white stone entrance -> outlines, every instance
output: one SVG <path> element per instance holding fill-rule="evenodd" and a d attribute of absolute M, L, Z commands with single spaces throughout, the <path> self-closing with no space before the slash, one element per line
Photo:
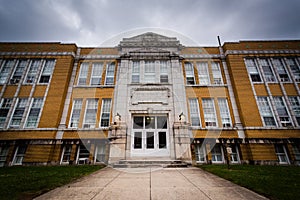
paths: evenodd
<path fill-rule="evenodd" d="M 170 157 L 170 150 L 168 124 L 167 116 L 133 116 L 132 130 L 131 139 L 131 157 Z"/>

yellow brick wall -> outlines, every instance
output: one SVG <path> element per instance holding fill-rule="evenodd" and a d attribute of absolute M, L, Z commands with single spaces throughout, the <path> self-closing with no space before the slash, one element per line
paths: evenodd
<path fill-rule="evenodd" d="M 277 157 L 275 153 L 275 148 L 273 144 L 249 144 L 250 149 L 251 147 L 251 152 L 253 160 L 271 160 L 276 161 L 277 159 Z"/>
<path fill-rule="evenodd" d="M 57 58 L 57 60 L 54 71 L 52 77 L 51 84 L 48 93 L 47 98 L 44 104 L 43 112 L 39 123 L 39 128 L 49 128 L 58 127 L 61 117 L 68 86 L 71 73 L 73 66 L 73 58 L 68 56 L 64 57 L 61 57 Z"/>
<path fill-rule="evenodd" d="M 52 145 L 48 145 L 43 144 L 39 145 L 28 145 L 25 156 L 23 161 L 24 163 L 29 162 L 47 162 L 49 161 L 49 157 L 51 153 Z"/>
<path fill-rule="evenodd" d="M 75 54 L 77 47 L 75 44 L 70 44 L 54 43 L 0 43 L 0 52 L 74 52 Z"/>
<path fill-rule="evenodd" d="M 230 76 L 232 81 L 233 87 L 235 93 L 237 105 L 239 110 L 241 120 L 244 126 L 250 127 L 253 126 L 261 126 L 263 125 L 260 117 L 259 111 L 257 107 L 256 102 L 251 85 L 246 67 L 244 63 L 243 56 L 241 55 L 229 55 L 228 57 L 227 55 L 227 60 L 229 71 Z"/>
<path fill-rule="evenodd" d="M 295 84 L 284 84 L 284 87 L 286 92 L 288 96 L 298 96 L 298 94 L 296 89 L 294 85 Z"/>
<path fill-rule="evenodd" d="M 245 133 L 246 137 L 251 138 L 300 138 L 300 134 L 299 136 L 300 131 L 299 130 L 291 129 L 286 129 L 282 130 L 276 129 L 264 129 L 260 130 L 246 130 Z"/>
<path fill-rule="evenodd" d="M 269 86 L 272 96 L 283 96 L 283 94 L 279 84 L 269 84 Z"/>

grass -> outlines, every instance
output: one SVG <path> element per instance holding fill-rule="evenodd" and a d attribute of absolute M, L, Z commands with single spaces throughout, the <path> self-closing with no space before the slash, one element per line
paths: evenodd
<path fill-rule="evenodd" d="M 226 179 L 231 181 L 237 184 L 252 190 L 267 197 L 271 199 L 277 200 L 294 199 L 300 199 L 300 194 L 299 190 L 300 186 L 300 167 L 292 166 L 269 166 L 247 165 L 231 165 L 229 170 L 226 165 L 202 165 L 198 167 Z"/>
<path fill-rule="evenodd" d="M 0 199 L 30 199 L 55 188 L 66 184 L 80 177 L 87 175 L 104 167 L 105 166 L 93 165 L 83 165 L 81 166 L 20 166 L 8 167 L 0 168 Z"/>

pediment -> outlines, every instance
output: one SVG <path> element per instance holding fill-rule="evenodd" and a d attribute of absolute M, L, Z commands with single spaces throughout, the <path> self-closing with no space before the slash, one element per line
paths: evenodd
<path fill-rule="evenodd" d="M 173 37 L 168 37 L 158 34 L 152 32 L 148 32 L 146 33 L 129 38 L 125 38 L 120 42 L 119 47 L 121 50 L 124 49 L 132 48 L 139 49 L 162 49 L 173 48 L 179 50 L 182 46 L 177 38 Z"/>

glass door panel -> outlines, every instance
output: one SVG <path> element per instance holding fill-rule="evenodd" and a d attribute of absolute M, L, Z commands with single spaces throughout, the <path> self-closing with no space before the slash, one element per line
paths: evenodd
<path fill-rule="evenodd" d="M 146 132 L 146 148 L 149 149 L 154 149 L 154 132 Z"/>
<path fill-rule="evenodd" d="M 166 133 L 167 132 L 159 132 L 158 135 L 159 145 L 159 149 L 163 149 L 167 148 Z"/>
<path fill-rule="evenodd" d="M 134 149 L 142 149 L 142 132 L 135 132 L 134 135 Z"/>

